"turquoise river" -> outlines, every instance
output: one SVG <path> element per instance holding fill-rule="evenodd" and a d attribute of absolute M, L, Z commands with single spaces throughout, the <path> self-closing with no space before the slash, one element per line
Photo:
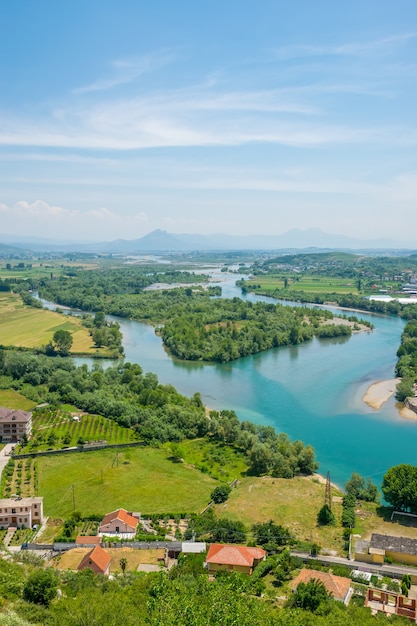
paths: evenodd
<path fill-rule="evenodd" d="M 156 373 L 161 383 L 174 385 L 180 392 L 190 396 L 199 390 L 206 405 L 215 409 L 234 409 L 240 418 L 275 427 L 277 431 L 284 431 L 291 437 L 314 445 L 321 474 L 330 471 L 332 482 L 343 485 L 354 470 L 378 483 L 389 467 L 401 463 L 417 464 L 417 420 L 408 420 L 400 417 L 393 397 L 378 411 L 370 408 L 362 402 L 362 397 L 369 385 L 375 381 L 393 378 L 396 355 L 405 321 L 398 318 L 357 313 L 361 317 L 369 320 L 376 326 L 372 333 L 363 332 L 346 339 L 314 340 L 295 347 L 277 348 L 226 364 L 209 364 L 182 362 L 169 357 L 152 326 L 138 322 L 118 319 L 123 333 L 126 360 L 139 363 L 144 370 Z M 223 297 L 241 296 L 241 291 L 233 285 L 239 276 L 218 274 L 217 278 L 222 280 Z M 248 300 L 272 300 L 251 295 Z"/>

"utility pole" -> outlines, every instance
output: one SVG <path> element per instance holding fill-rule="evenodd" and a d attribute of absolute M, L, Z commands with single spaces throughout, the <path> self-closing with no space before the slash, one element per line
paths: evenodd
<path fill-rule="evenodd" d="M 326 478 L 325 498 L 325 505 L 327 504 L 328 507 L 331 511 L 331 503 L 332 505 L 331 496 L 331 486 L 330 477 L 330 473 L 328 470 Z"/>

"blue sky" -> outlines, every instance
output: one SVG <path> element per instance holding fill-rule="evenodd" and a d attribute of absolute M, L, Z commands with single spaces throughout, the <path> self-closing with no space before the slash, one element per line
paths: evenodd
<path fill-rule="evenodd" d="M 211 0 L 202 4 L 194 1 L 86 0 L 24 0 L 0 2 L 0 232 L 78 240 L 133 239 L 159 228 L 178 233 L 280 234 L 292 228 L 315 228 L 365 239 L 387 237 L 401 241 L 412 241 L 417 224 L 417 127 L 416 104 L 417 56 L 417 4 L 415 0 L 287 1 Z"/>

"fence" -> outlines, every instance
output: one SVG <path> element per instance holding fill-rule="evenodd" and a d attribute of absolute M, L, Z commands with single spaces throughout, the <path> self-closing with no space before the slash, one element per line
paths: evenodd
<path fill-rule="evenodd" d="M 145 442 L 129 442 L 131 443 L 117 444 L 110 444 L 91 447 L 86 447 L 80 446 L 55 450 L 51 450 L 18 454 L 14 454 L 12 458 L 15 459 L 34 458 L 40 456 L 58 455 L 63 454 L 82 452 L 89 452 L 97 450 L 120 448 L 137 447 L 143 447 L 149 445 Z"/>

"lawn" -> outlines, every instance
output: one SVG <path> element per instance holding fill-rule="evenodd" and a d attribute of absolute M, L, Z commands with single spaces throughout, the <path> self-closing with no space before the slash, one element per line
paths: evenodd
<path fill-rule="evenodd" d="M 26 398 L 16 391 L 11 389 L 0 389 L 0 406 L 9 408 L 17 410 L 23 410 L 28 411 L 33 410 L 36 404 L 32 401 Z"/>
<path fill-rule="evenodd" d="M 70 332 L 73 338 L 72 353 L 98 353 L 105 354 L 105 352 L 94 347 L 93 342 L 88 330 L 82 326 L 81 319 L 76 317 L 68 316 L 55 312 L 43 309 L 39 309 L 25 305 L 17 294 L 7 293 L 0 293 L 0 345 L 31 348 L 40 347 L 51 341 L 54 334 L 57 330 L 66 330 Z"/>
<path fill-rule="evenodd" d="M 228 501 L 224 504 L 216 506 L 217 515 L 224 515 L 241 521 L 249 528 L 252 524 L 271 520 L 288 528 L 298 540 L 307 542 L 311 540 L 321 546 L 341 552 L 343 548 L 342 529 L 340 522 L 337 526 L 317 527 L 317 515 L 324 502 L 325 486 L 316 482 L 311 478 L 300 477 L 292 479 L 288 479 L 265 477 L 245 477 L 240 480 L 237 488 L 232 490 Z M 340 519 L 342 508 L 340 503 L 333 503 L 332 509 L 338 520 Z M 339 491 L 332 489 L 332 496 L 341 496 Z"/>
<path fill-rule="evenodd" d="M 123 451 L 105 450 L 60 455 L 56 457 L 38 458 L 38 474 L 39 494 L 44 495 L 44 509 L 47 516 L 67 518 L 74 509 L 73 496 L 76 510 L 80 511 L 83 517 L 92 514 L 103 515 L 119 507 L 147 513 L 200 512 L 208 502 L 212 491 L 217 483 L 212 478 L 185 464 L 172 461 L 164 450 L 149 447 L 124 449 Z"/>
<path fill-rule="evenodd" d="M 136 571 L 139 565 L 144 564 L 150 564 L 155 565 L 159 563 L 158 559 L 164 558 L 164 549 L 138 550 L 130 548 L 114 548 L 110 549 L 106 548 L 106 552 L 112 557 L 110 568 L 111 573 L 121 573 L 120 560 L 122 557 L 127 559 L 126 571 Z M 54 559 L 52 562 L 53 566 L 61 570 L 76 570 L 82 559 L 90 550 L 89 548 L 75 548 Z"/>

